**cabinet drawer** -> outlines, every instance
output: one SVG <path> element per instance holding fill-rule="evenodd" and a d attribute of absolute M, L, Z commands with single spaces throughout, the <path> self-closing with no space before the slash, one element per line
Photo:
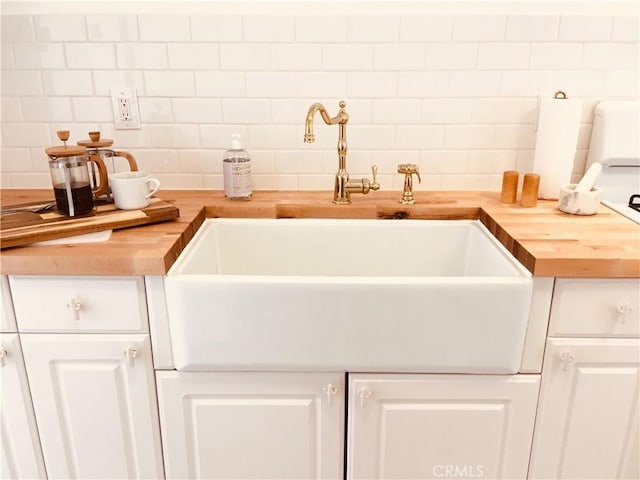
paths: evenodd
<path fill-rule="evenodd" d="M 640 335 L 640 279 L 556 279 L 551 310 L 549 336 L 574 336 L 635 337 Z"/>
<path fill-rule="evenodd" d="M 20 332 L 126 332 L 147 333 L 148 327 L 144 279 L 140 277 L 81 277 L 9 276 L 17 324 Z"/>

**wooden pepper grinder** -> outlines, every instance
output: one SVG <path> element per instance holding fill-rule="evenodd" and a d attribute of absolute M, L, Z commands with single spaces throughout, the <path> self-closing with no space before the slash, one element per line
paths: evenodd
<path fill-rule="evenodd" d="M 523 187 L 520 204 L 524 207 L 535 207 L 537 204 L 538 193 L 540 181 L 540 175 L 531 173 L 527 173 L 524 177 Z"/>

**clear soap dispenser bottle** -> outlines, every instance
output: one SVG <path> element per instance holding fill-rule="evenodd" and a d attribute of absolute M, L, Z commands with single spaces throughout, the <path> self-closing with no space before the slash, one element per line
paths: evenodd
<path fill-rule="evenodd" d="M 236 133 L 232 135 L 231 148 L 225 152 L 223 159 L 223 167 L 224 189 L 226 198 L 237 200 L 249 200 L 252 194 L 251 165 L 250 157 L 247 151 L 242 149 L 241 140 L 241 135 Z"/>

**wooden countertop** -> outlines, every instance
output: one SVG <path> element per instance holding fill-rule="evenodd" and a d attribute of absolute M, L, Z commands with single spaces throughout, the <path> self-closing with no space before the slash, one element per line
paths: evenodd
<path fill-rule="evenodd" d="M 640 226 L 603 206 L 595 216 L 578 216 L 566 214 L 558 210 L 556 201 L 539 201 L 536 207 L 528 208 L 500 203 L 498 192 L 416 192 L 416 205 L 406 206 L 399 204 L 400 192 L 373 192 L 367 195 L 353 195 L 353 204 L 345 206 L 333 205 L 330 191 L 256 191 L 249 202 L 226 200 L 221 191 L 193 191 L 163 190 L 158 197 L 174 203 L 180 210 L 180 218 L 172 221 L 114 231 L 109 242 L 48 246 L 28 246 L 6 249 L 1 251 L 0 274 L 73 275 L 164 275 L 206 217 L 321 218 L 401 218 L 424 219 L 479 219 L 534 276 L 640 278 Z M 3 205 L 51 199 L 51 190 L 1 190 L 0 198 Z"/>

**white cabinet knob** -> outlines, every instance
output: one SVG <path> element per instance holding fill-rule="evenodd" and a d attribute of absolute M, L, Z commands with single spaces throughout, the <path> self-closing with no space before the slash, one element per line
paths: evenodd
<path fill-rule="evenodd" d="M 560 353 L 559 357 L 563 363 L 563 367 L 562 370 L 565 371 L 567 370 L 568 364 L 573 362 L 575 358 L 573 354 L 569 351 L 564 351 Z"/>
<path fill-rule="evenodd" d="M 339 391 L 338 387 L 333 385 L 334 384 L 328 384 L 327 386 L 323 388 L 323 392 L 326 396 L 328 405 L 329 404 L 331 404 L 333 398 L 337 395 Z"/>
<path fill-rule="evenodd" d="M 364 407 L 365 401 L 366 400 L 371 398 L 372 396 L 372 392 L 365 387 L 361 387 L 363 388 L 358 389 L 356 393 L 359 398 L 361 408 L 362 407 Z"/>
<path fill-rule="evenodd" d="M 73 298 L 72 297 L 68 303 L 67 302 L 67 307 L 71 310 L 73 317 L 74 320 L 79 320 L 80 318 L 79 312 L 83 307 L 82 303 L 77 300 L 78 299 Z"/>
<path fill-rule="evenodd" d="M 135 363 L 135 360 L 138 354 L 138 350 L 133 347 L 131 347 L 124 351 L 124 355 L 127 359 L 130 367 L 134 367 Z"/>
<path fill-rule="evenodd" d="M 627 303 L 621 303 L 623 304 L 619 304 L 616 308 L 616 311 L 618 316 L 618 320 L 621 324 L 625 324 L 628 317 L 632 314 L 633 310 L 631 306 Z"/>

